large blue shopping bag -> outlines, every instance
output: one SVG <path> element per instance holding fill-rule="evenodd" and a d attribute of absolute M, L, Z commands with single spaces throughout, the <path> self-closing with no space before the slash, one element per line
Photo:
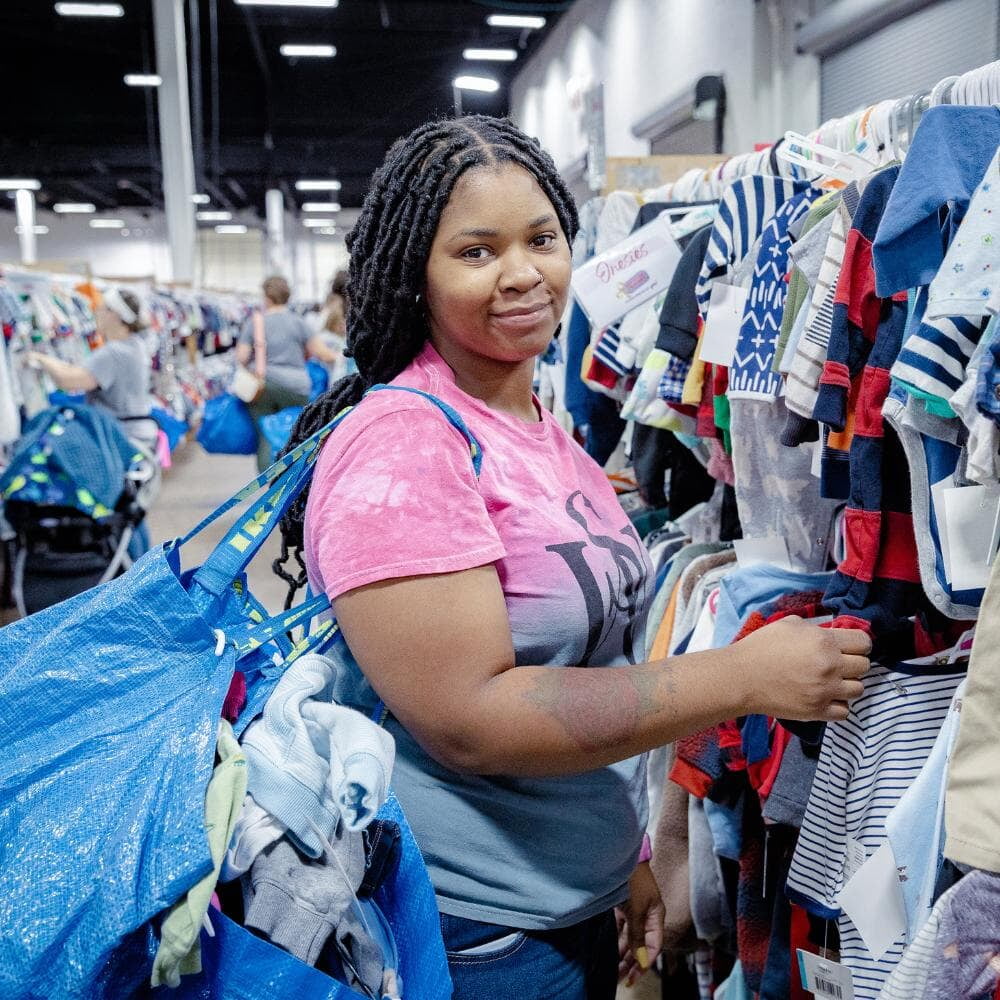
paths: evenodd
<path fill-rule="evenodd" d="M 328 390 L 330 382 L 330 375 L 328 370 L 324 364 L 315 359 L 311 359 L 306 362 L 306 367 L 310 380 L 310 400 L 316 399 L 320 395 Z"/>
<path fill-rule="evenodd" d="M 0 991 L 3 1000 L 73 998 L 119 1000 L 140 993 L 151 969 L 152 921 L 212 870 L 204 824 L 204 795 L 213 770 L 216 727 L 234 669 L 243 669 L 252 680 L 250 698 L 257 702 L 286 664 L 308 651 L 324 649 L 338 634 L 329 618 L 292 646 L 285 632 L 330 607 L 325 598 L 311 598 L 293 610 L 268 619 L 246 592 L 245 568 L 310 477 L 321 444 L 346 413 L 286 455 L 184 537 L 150 550 L 124 575 L 0 630 Z M 421 1000 L 446 1000 L 451 990 L 429 879 L 411 836 L 395 881 L 378 901 L 397 940 L 405 994 Z M 240 504 L 247 506 L 201 567 L 184 573 L 180 562 L 185 542 Z M 468 440 L 477 472 L 481 458 L 478 446 L 455 411 L 429 396 Z M 255 996 L 213 981 L 206 995 L 225 1000 Z M 384 817 L 403 819 L 392 799 Z"/>
<path fill-rule="evenodd" d="M 295 406 L 285 408 L 275 413 L 259 417 L 258 424 L 259 431 L 269 446 L 271 457 L 278 455 L 286 446 L 296 421 L 304 408 Z"/>
<path fill-rule="evenodd" d="M 252 417 L 245 403 L 230 393 L 224 393 L 206 401 L 202 422 L 197 434 L 197 439 L 204 449 L 211 453 L 246 455 L 254 454 L 257 449 L 257 434 Z"/>

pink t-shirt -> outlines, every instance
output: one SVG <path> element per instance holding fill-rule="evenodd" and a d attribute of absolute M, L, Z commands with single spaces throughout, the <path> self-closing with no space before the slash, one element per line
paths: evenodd
<path fill-rule="evenodd" d="M 367 396 L 326 441 L 318 461 L 306 514 L 306 564 L 314 590 L 324 589 L 332 598 L 375 581 L 495 565 L 505 597 L 517 665 L 614 666 L 643 661 L 642 641 L 651 593 L 649 557 L 602 471 L 544 409 L 534 424 L 495 410 L 458 388 L 451 370 L 430 343 L 392 384 L 425 390 L 457 410 L 483 450 L 482 469 L 477 480 L 466 439 L 433 403 L 413 393 L 381 389 Z M 572 923 L 618 901 L 634 862 L 645 823 L 644 766 L 639 758 L 583 775 L 559 779 L 485 778 L 454 775 L 428 757 L 394 719 L 390 724 L 398 742 L 395 787 L 430 867 L 444 913 L 527 928 Z M 519 843 L 497 863 L 497 849 L 514 829 Z M 456 845 L 454 830 L 462 830 L 462 847 Z"/>

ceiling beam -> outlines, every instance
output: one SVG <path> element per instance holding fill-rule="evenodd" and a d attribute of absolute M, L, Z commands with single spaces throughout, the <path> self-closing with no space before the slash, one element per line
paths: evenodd
<path fill-rule="evenodd" d="M 88 198 L 100 209 L 112 207 L 116 203 L 115 199 L 111 198 L 104 192 L 92 185 L 83 181 L 75 180 L 69 180 L 68 186 Z"/>
<path fill-rule="evenodd" d="M 146 199 L 150 206 L 162 209 L 164 205 L 163 199 L 144 186 L 127 178 L 117 180 L 117 187 L 121 190 L 128 190 L 142 198 Z"/>
<path fill-rule="evenodd" d="M 203 181 L 204 190 L 222 207 L 229 210 L 234 210 L 236 207 L 227 194 L 218 186 L 213 182 L 209 180 L 205 177 Z"/>

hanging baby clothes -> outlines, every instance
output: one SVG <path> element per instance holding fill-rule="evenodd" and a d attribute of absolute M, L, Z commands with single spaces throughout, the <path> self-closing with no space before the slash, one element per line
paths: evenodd
<path fill-rule="evenodd" d="M 995 558 L 972 648 L 967 686 L 958 727 L 958 734 L 948 770 L 945 812 L 946 843 L 944 854 L 952 861 L 1000 873 L 1000 769 L 996 765 L 997 748 L 1000 744 L 1000 648 L 1000 559 Z"/>
<path fill-rule="evenodd" d="M 930 286 L 926 318 L 931 319 L 953 316 L 976 318 L 987 312 L 1000 312 L 1000 200 L 1000 146 L 996 152 L 971 200 L 962 224 Z"/>
<path fill-rule="evenodd" d="M 851 716 L 846 722 L 827 724 L 815 780 L 787 882 L 789 897 L 817 916 L 838 921 L 841 939 L 841 961 L 850 968 L 858 1000 L 873 1000 L 903 953 L 902 939 L 893 944 L 885 956 L 875 960 L 851 919 L 840 911 L 839 895 L 855 870 L 850 859 L 858 851 L 868 858 L 887 841 L 886 816 L 917 777 L 932 751 L 964 672 L 963 667 L 937 655 L 877 666 L 864 678 L 864 694 L 851 705 Z"/>
<path fill-rule="evenodd" d="M 788 225 L 806 212 L 819 193 L 807 182 L 755 176 L 733 183 L 722 199 L 697 287 L 699 305 L 705 314 L 713 280 L 725 280 L 745 258 L 750 265 L 751 291 L 732 370 L 745 389 L 756 384 L 771 386 L 770 364 L 784 303 L 784 271 L 787 263 Z M 807 453 L 780 448 L 780 436 L 786 421 L 784 403 L 739 402 L 739 388 L 730 403 L 737 502 L 744 538 L 784 537 L 792 567 L 810 570 L 824 567 L 836 503 L 823 502 L 810 471 L 811 457 Z M 768 351 L 765 358 L 753 342 L 756 337 L 764 347 L 761 324 L 768 326 Z M 751 360 L 757 365 L 759 379 L 748 373 Z"/>

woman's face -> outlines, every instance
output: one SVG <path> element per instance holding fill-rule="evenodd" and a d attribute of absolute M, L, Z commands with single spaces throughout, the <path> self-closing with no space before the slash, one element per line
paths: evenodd
<path fill-rule="evenodd" d="M 517 364 L 541 354 L 550 342 L 565 307 L 571 275 L 571 253 L 552 204 L 530 172 L 515 164 L 472 168 L 459 179 L 443 211 L 427 261 L 425 296 L 433 342 L 473 358 Z"/>

